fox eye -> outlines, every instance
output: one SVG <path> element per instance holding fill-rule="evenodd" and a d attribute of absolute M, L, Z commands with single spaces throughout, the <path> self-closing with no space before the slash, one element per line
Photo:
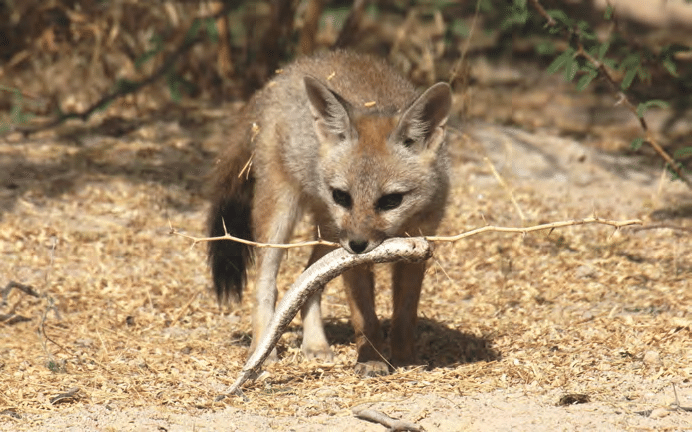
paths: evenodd
<path fill-rule="evenodd" d="M 336 204 L 347 209 L 350 209 L 352 205 L 352 199 L 349 193 L 345 191 L 337 189 L 332 189 L 332 195 L 333 199 Z"/>
<path fill-rule="evenodd" d="M 403 145 L 406 147 L 410 147 L 414 145 L 416 141 L 412 138 L 408 137 L 406 137 L 403 142 Z"/>
<path fill-rule="evenodd" d="M 376 210 L 381 211 L 387 211 L 395 209 L 402 203 L 403 197 L 402 193 L 391 193 L 393 194 L 388 194 L 381 197 L 376 203 Z"/>

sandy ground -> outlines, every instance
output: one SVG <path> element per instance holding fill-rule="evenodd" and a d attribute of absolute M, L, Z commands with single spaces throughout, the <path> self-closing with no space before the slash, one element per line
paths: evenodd
<path fill-rule="evenodd" d="M 12 280 L 32 289 L 5 289 L 0 303 L 0 430 L 37 431 L 234 431 L 384 431 L 385 427 L 356 418 L 353 409 L 369 408 L 416 424 L 427 431 L 692 431 L 692 196 L 682 183 L 671 181 L 650 149 L 627 152 L 630 141 L 642 133 L 637 122 L 603 86 L 581 93 L 537 64 L 522 65 L 520 59 L 488 60 L 483 56 L 472 59 L 468 91 L 455 97 L 455 111 L 475 120 L 464 125 L 452 120 L 453 190 L 441 234 L 455 234 L 488 224 L 513 227 L 596 216 L 614 219 L 642 218 L 644 229 L 579 226 L 526 235 L 491 233 L 437 246 L 421 296 L 417 344 L 421 366 L 396 369 L 390 376 L 362 379 L 353 374 L 355 352 L 346 303 L 338 282 L 328 285 L 324 297 L 326 331 L 336 355 L 333 363 L 306 362 L 300 355 L 301 322 L 296 319 L 278 344 L 280 362 L 267 365 L 258 380 L 246 383 L 243 396 L 214 401 L 233 382 L 244 363 L 250 341 L 250 302 L 219 307 L 211 293 L 204 247 L 169 234 L 169 226 L 202 237 L 207 207 L 204 177 L 224 143 L 233 106 L 200 106 L 197 102 L 161 103 L 145 91 L 119 101 L 84 124 L 73 122 L 26 139 L 13 134 L 0 141 L 0 290 Z M 128 56 L 114 51 L 108 71 L 93 70 L 93 44 L 83 39 L 81 55 L 70 40 L 57 52 L 25 52 L 38 61 L 22 74 L 9 67 L 4 84 L 34 94 L 59 95 L 63 109 L 81 109 L 112 87 L 113 76 L 127 76 Z M 623 1 L 622 10 L 669 27 L 684 41 L 688 18 L 681 11 L 682 1 Z M 646 114 L 652 130 L 667 145 L 687 146 L 692 132 L 692 117 L 688 111 L 652 110 Z M 300 249 L 289 252 L 278 282 L 284 290 L 300 273 L 310 251 Z M 392 309 L 387 288 L 378 290 L 377 305 L 386 330 Z M 305 240 L 311 231 L 303 222 L 294 240 Z M 378 286 L 387 285 L 386 268 L 377 272 Z M 84 19 L 82 31 L 92 34 L 94 23 Z M 101 28 L 112 29 L 110 20 L 102 19 Z"/>
<path fill-rule="evenodd" d="M 605 227 L 572 227 L 554 243 L 497 235 L 468 246 L 442 245 L 434 258 L 443 271 L 430 276 L 421 306 L 421 354 L 429 367 L 397 370 L 391 377 L 360 379 L 352 375 L 353 349 L 341 294 L 334 288 L 324 297 L 337 357 L 333 365 L 301 363 L 298 351 L 299 325 L 283 338 L 282 361 L 267 367 L 268 373 L 246 387 L 245 400 L 233 397 L 212 402 L 233 380 L 243 361 L 249 335 L 249 305 L 220 314 L 203 288 L 208 286 L 202 247 L 190 247 L 180 238 L 165 237 L 166 219 L 199 234 L 206 205 L 193 183 L 192 192 L 159 179 L 141 183 L 91 175 L 78 179 L 57 172 L 38 193 L 34 179 L 15 177 L 16 188 L 5 188 L 5 202 L 12 203 L 2 221 L 2 275 L 52 293 L 60 314 L 53 315 L 44 302 L 12 291 L 4 308 L 27 318 L 27 322 L 7 322 L 0 327 L 2 380 L 0 428 L 7 430 L 221 430 L 380 431 L 385 427 L 355 418 L 351 409 L 364 406 L 417 424 L 427 431 L 692 430 L 692 414 L 672 406 L 692 407 L 692 349 L 690 333 L 692 254 L 688 232 L 668 229 L 617 232 Z M 689 191 L 637 157 L 605 153 L 572 140 L 476 123 L 450 135 L 454 158 L 454 194 L 445 228 L 447 233 L 485 224 L 520 225 L 519 208 L 527 221 L 542 222 L 597 215 L 617 219 L 644 217 L 648 225 L 668 223 L 689 228 Z M 86 174 L 90 163 L 107 158 L 126 160 L 134 142 L 145 174 L 147 159 L 163 149 L 142 150 L 140 141 L 121 142 L 90 137 Z M 586 394 L 589 402 L 563 406 L 558 403 L 565 394 Z M 305 255 L 289 256 L 287 273 L 296 275 Z M 511 187 L 501 187 L 484 158 L 488 157 Z M 18 143 L 3 146 L 6 161 L 17 158 Z M 77 386 L 77 396 L 50 402 L 52 397 Z M 73 246 L 57 248 L 49 259 L 56 237 Z M 229 327 L 241 328 L 228 344 Z M 52 258 L 59 269 L 46 276 Z M 506 248 L 514 251 L 507 270 Z M 184 143 L 170 151 L 186 152 Z M 199 165 L 192 152 L 185 157 Z M 94 169 L 104 175 L 105 163 Z M 135 333 L 124 330 L 134 322 Z M 620 267 L 630 260 L 636 267 Z M 454 344 L 467 346 L 450 352 Z M 531 315 L 543 309 L 547 315 Z"/>

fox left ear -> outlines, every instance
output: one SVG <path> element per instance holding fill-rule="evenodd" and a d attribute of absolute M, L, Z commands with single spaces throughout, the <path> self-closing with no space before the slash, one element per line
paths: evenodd
<path fill-rule="evenodd" d="M 397 128 L 397 138 L 404 146 L 421 151 L 425 149 L 436 149 L 444 140 L 445 127 L 451 107 L 451 88 L 447 83 L 441 82 L 430 87 L 413 102 L 400 118 Z"/>
<path fill-rule="evenodd" d="M 333 92 L 318 80 L 310 76 L 304 76 L 304 82 L 305 88 L 308 98 L 309 106 L 315 121 L 315 129 L 322 142 L 336 142 L 343 141 L 349 134 L 351 126 L 349 114 L 349 106 L 347 102 L 337 94 Z"/>

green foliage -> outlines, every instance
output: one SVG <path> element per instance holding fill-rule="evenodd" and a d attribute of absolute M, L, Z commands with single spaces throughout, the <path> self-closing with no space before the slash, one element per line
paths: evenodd
<path fill-rule="evenodd" d="M 557 57 L 553 61 L 548 67 L 547 70 L 548 73 L 551 74 L 555 73 L 562 68 L 567 66 L 567 63 L 571 63 L 573 60 L 576 52 L 573 48 L 569 48 L 564 51 Z"/>
<path fill-rule="evenodd" d="M 686 78 L 689 82 L 680 82 L 682 88 L 692 88 L 691 77 L 680 77 L 676 60 L 676 54 L 691 51 L 690 47 L 678 44 L 670 44 L 653 49 L 642 44 L 630 42 L 617 26 L 613 27 L 614 31 L 602 41 L 587 21 L 573 18 L 563 9 L 553 9 L 542 12 L 527 4 L 527 0 L 513 0 L 510 5 L 505 6 L 506 17 L 499 27 L 504 31 L 521 28 L 524 33 L 532 31 L 531 23 L 542 22 L 542 41 L 535 44 L 535 50 L 539 55 L 553 57 L 546 71 L 551 74 L 562 72 L 565 81 L 571 82 L 576 80 L 576 89 L 583 92 L 598 76 L 603 76 L 620 90 L 630 102 L 633 97 L 632 89 L 639 84 L 649 84 L 652 79 L 653 72 L 667 74 L 674 80 L 682 80 Z M 667 108 L 671 105 L 662 99 L 649 99 L 636 104 L 636 115 L 642 120 L 649 108 Z M 686 147 L 674 152 L 674 159 L 689 158 L 692 154 L 692 147 Z M 608 4 L 602 17 L 608 22 L 615 18 L 615 9 Z M 637 151 L 645 141 L 641 136 L 632 141 L 631 148 Z M 558 53 L 553 42 L 557 39 L 569 44 Z"/>
<path fill-rule="evenodd" d="M 56 373 L 66 373 L 65 363 L 64 362 L 60 362 L 53 360 L 49 360 L 46 364 L 46 366 L 51 372 Z"/>
<path fill-rule="evenodd" d="M 642 137 L 637 137 L 632 141 L 630 145 L 631 149 L 635 151 L 640 149 L 644 142 L 644 138 Z"/>
<path fill-rule="evenodd" d="M 670 106 L 669 103 L 662 100 L 651 100 L 644 102 L 640 103 L 637 108 L 637 116 L 641 118 L 643 117 L 645 112 L 651 107 L 656 106 L 662 108 L 667 108 Z"/>
<path fill-rule="evenodd" d="M 470 29 L 463 19 L 458 18 L 458 19 L 453 20 L 450 26 L 450 31 L 453 35 L 461 37 L 468 37 L 470 33 Z"/>
<path fill-rule="evenodd" d="M 685 147 L 679 149 L 675 151 L 673 155 L 675 159 L 683 159 L 692 157 L 692 147 Z"/>
<path fill-rule="evenodd" d="M 219 43 L 219 35 L 215 20 L 212 18 L 205 18 L 204 21 L 204 27 L 205 31 L 209 38 L 213 43 Z"/>
<path fill-rule="evenodd" d="M 162 36 L 158 34 L 153 34 L 149 39 L 149 43 L 153 46 L 141 55 L 134 61 L 134 65 L 137 70 L 140 70 L 143 65 L 148 62 L 156 56 L 163 51 L 164 44 L 164 40 Z"/>
<path fill-rule="evenodd" d="M 527 7 L 527 0 L 513 0 L 512 4 L 507 9 L 504 21 L 501 23 L 500 27 L 502 30 L 506 30 L 514 26 L 518 25 L 522 26 L 526 24 L 529 17 L 529 13 Z"/>
<path fill-rule="evenodd" d="M 9 117 L 9 122 L 4 121 L 0 123 L 0 133 L 4 133 L 10 130 L 13 125 L 27 124 L 34 116 L 34 115 L 25 111 L 25 101 L 21 91 L 15 88 L 0 85 L 0 91 L 11 92 L 12 94 L 12 102 Z"/>

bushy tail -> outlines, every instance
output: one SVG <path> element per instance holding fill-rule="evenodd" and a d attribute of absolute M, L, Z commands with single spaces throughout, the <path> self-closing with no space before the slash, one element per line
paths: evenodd
<path fill-rule="evenodd" d="M 221 158 L 214 173 L 214 189 L 208 221 L 209 236 L 224 236 L 224 226 L 230 235 L 252 241 L 251 211 L 255 180 L 249 168 L 249 161 L 252 155 L 251 149 L 243 145 L 233 149 Z M 246 271 L 253 259 L 253 252 L 250 246 L 230 240 L 209 241 L 208 250 L 208 257 L 213 279 L 214 286 L 219 302 L 223 303 L 229 300 L 240 300 L 246 281 Z"/>

